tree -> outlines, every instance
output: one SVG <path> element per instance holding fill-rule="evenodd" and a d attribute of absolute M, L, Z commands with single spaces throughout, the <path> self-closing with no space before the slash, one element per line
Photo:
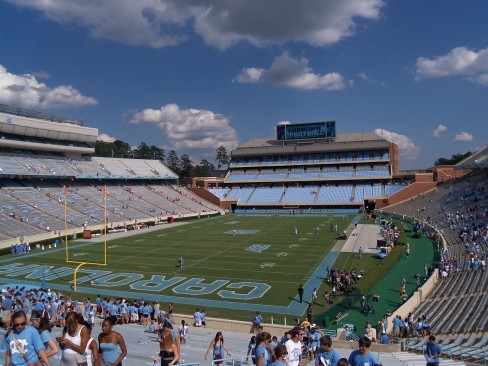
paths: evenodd
<path fill-rule="evenodd" d="M 149 147 L 151 155 L 151 159 L 163 161 L 164 163 L 165 155 L 165 150 L 157 147 L 158 146 L 152 145 Z"/>
<path fill-rule="evenodd" d="M 225 147 L 221 145 L 221 146 L 218 147 L 216 151 L 216 159 L 215 159 L 218 163 L 218 169 L 220 169 L 221 168 L 223 164 L 225 164 L 229 165 L 230 161 L 230 158 Z M 228 170 L 228 165 L 227 168 Z"/>
<path fill-rule="evenodd" d="M 137 159 L 150 159 L 152 158 L 150 149 L 148 145 L 144 142 L 141 142 L 139 146 L 134 150 L 134 157 Z"/>
<path fill-rule="evenodd" d="M 174 150 L 171 150 L 168 155 L 166 162 L 167 166 L 177 174 L 179 175 L 181 171 L 180 168 L 180 161 L 177 154 Z"/>
<path fill-rule="evenodd" d="M 434 166 L 445 165 L 454 165 L 458 163 L 472 154 L 469 150 L 467 153 L 463 154 L 456 154 L 452 155 L 450 159 L 444 158 L 440 158 L 435 161 Z"/>
<path fill-rule="evenodd" d="M 119 140 L 115 140 L 113 143 L 114 157 L 122 158 L 126 158 L 129 156 L 130 146 L 129 144 L 123 141 Z"/>
<path fill-rule="evenodd" d="M 124 158 L 129 156 L 130 145 L 124 141 L 118 140 L 113 141 L 115 142 L 109 142 L 97 141 L 95 144 L 95 156 L 104 157 Z"/>
<path fill-rule="evenodd" d="M 180 176 L 183 177 L 190 177 L 193 175 L 194 171 L 193 163 L 190 158 L 187 154 L 183 154 L 180 158 L 179 160 L 180 170 L 181 168 Z"/>
<path fill-rule="evenodd" d="M 209 162 L 205 159 L 202 159 L 200 163 L 195 168 L 195 176 L 200 177 L 206 177 L 210 176 L 210 172 L 211 170 L 215 170 L 215 166 Z"/>

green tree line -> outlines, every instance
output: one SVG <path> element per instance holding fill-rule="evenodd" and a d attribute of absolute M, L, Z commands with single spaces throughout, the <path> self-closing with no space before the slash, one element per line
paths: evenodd
<path fill-rule="evenodd" d="M 128 143 L 120 140 L 116 140 L 112 142 L 97 141 L 95 147 L 95 156 L 102 157 L 122 158 L 145 159 L 159 160 L 163 162 L 181 178 L 186 177 L 210 177 L 211 171 L 216 170 L 215 165 L 206 159 L 202 159 L 196 166 L 188 154 L 183 154 L 180 157 L 175 150 L 170 150 L 166 156 L 165 150 L 154 145 L 149 146 L 142 141 L 136 148 L 132 148 Z M 228 169 L 230 158 L 229 154 L 224 146 L 219 146 L 216 151 L 216 156 L 215 161 L 219 170 L 222 168 Z"/>

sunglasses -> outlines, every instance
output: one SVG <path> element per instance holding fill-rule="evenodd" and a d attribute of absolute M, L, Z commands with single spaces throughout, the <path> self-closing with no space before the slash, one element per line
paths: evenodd
<path fill-rule="evenodd" d="M 26 326 L 27 323 L 25 322 L 21 322 L 23 323 L 14 323 L 13 326 L 16 327 L 22 326 Z"/>

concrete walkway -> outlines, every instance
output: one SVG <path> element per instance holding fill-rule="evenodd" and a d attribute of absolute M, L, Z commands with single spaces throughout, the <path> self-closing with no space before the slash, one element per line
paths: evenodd
<path fill-rule="evenodd" d="M 351 252 L 358 253 L 360 246 L 365 250 L 365 253 L 372 253 L 376 252 L 377 241 L 382 239 L 380 232 L 381 226 L 374 224 L 357 224 L 357 227 L 353 229 L 342 248 L 341 252 Z"/>

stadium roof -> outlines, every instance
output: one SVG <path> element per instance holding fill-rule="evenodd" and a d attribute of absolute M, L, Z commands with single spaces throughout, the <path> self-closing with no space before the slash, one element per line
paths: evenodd
<path fill-rule="evenodd" d="M 388 148 L 390 142 L 378 135 L 372 132 L 364 131 L 366 132 L 360 132 L 338 133 L 334 140 L 320 139 L 307 139 L 299 140 L 279 141 L 274 138 L 257 138 L 249 141 L 238 146 L 232 153 L 234 155 L 270 154 L 306 152 L 339 151 L 347 151 L 353 149 L 363 150 L 379 148 Z"/>
<path fill-rule="evenodd" d="M 486 146 L 464 159 L 460 162 L 455 165 L 455 169 L 473 169 L 488 168 L 488 144 Z"/>

